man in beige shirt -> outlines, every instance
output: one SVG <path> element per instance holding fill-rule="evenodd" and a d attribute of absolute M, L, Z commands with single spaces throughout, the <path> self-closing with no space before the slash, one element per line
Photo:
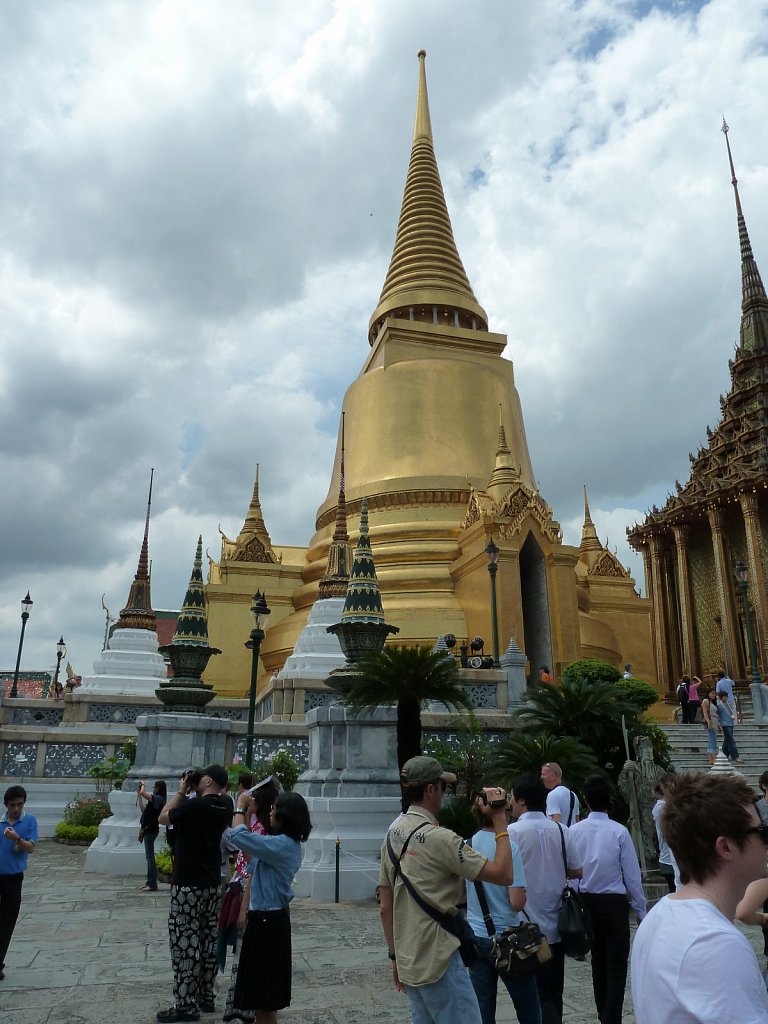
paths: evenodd
<path fill-rule="evenodd" d="M 453 913 L 462 895 L 463 879 L 478 880 L 509 886 L 512 882 L 512 862 L 504 802 L 505 796 L 503 789 L 484 789 L 488 805 L 499 801 L 500 806 L 492 809 L 498 851 L 493 861 L 476 852 L 457 834 L 438 825 L 435 816 L 442 804 L 446 785 L 456 781 L 456 776 L 444 771 L 436 759 L 421 755 L 406 762 L 401 771 L 401 784 L 409 801 L 409 810 L 390 827 L 388 838 L 396 859 L 402 858 L 400 869 L 417 893 L 438 912 Z M 409 996 L 413 1024 L 481 1024 L 480 1012 L 470 979 L 459 955 L 459 941 L 416 903 L 396 871 L 385 839 L 381 852 L 380 890 L 382 927 L 388 946 L 394 985 Z"/>

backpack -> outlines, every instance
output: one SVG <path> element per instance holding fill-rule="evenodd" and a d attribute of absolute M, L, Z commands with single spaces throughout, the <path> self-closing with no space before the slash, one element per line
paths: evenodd
<path fill-rule="evenodd" d="M 689 697 L 687 685 L 682 681 L 678 686 L 678 687 L 676 692 L 679 704 L 684 705 L 689 702 Z"/>

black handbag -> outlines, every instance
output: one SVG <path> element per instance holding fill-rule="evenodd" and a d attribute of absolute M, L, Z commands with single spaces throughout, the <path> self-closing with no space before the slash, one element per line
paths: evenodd
<path fill-rule="evenodd" d="M 465 966 L 469 966 L 477 961 L 478 957 L 474 934 L 463 912 L 458 909 L 453 913 L 442 912 L 430 905 L 417 891 L 402 871 L 401 862 L 412 836 L 429 822 L 425 822 L 410 833 L 403 845 L 399 859 L 395 854 L 388 833 L 386 842 L 387 851 L 394 866 L 396 877 L 401 880 L 407 891 L 421 909 L 445 930 L 459 940 L 459 953 Z"/>
<path fill-rule="evenodd" d="M 593 940 L 593 932 L 591 916 L 580 894 L 566 885 L 563 891 L 558 923 L 561 945 L 566 956 L 582 958 L 590 951 Z M 557 823 L 559 828 L 564 866 L 567 878 L 567 858 L 562 827 Z"/>
<path fill-rule="evenodd" d="M 525 910 L 521 911 L 527 920 L 523 923 L 506 929 L 498 934 L 490 913 L 483 883 L 479 881 L 473 881 L 482 912 L 485 926 L 492 943 L 491 959 L 498 974 L 503 978 L 513 978 L 535 974 L 552 956 L 549 944 L 536 923 L 532 922 Z"/>

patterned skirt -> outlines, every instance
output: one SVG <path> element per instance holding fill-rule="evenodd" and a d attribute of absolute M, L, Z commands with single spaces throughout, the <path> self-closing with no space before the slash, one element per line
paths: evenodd
<path fill-rule="evenodd" d="M 229 992 L 223 1018 L 225 1022 L 236 1020 L 249 1022 L 254 1020 L 256 1011 L 276 1011 L 289 1007 L 291 998 L 291 936 L 289 910 L 249 911 L 238 962 L 233 968 Z"/>

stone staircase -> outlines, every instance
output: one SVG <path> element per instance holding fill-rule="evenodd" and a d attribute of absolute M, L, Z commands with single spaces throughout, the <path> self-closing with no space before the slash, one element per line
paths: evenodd
<path fill-rule="evenodd" d="M 703 725 L 660 724 L 660 728 L 665 732 L 669 740 L 672 752 L 672 761 L 677 771 L 707 771 L 709 767 L 707 753 L 707 734 Z M 757 781 L 763 771 L 768 770 L 768 727 L 759 727 L 751 723 L 751 707 L 746 724 L 734 726 L 734 738 L 743 763 L 735 767 L 759 793 Z M 744 708 L 746 718 L 747 708 Z"/>

